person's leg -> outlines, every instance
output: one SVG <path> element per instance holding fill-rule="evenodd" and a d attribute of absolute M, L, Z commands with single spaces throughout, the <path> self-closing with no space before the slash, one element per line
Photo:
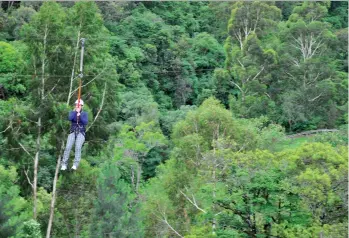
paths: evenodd
<path fill-rule="evenodd" d="M 85 140 L 85 138 L 83 134 L 79 133 L 77 136 L 75 146 L 75 155 L 74 166 L 77 168 L 79 164 L 81 157 L 81 149 L 83 144 Z"/>
<path fill-rule="evenodd" d="M 68 135 L 66 147 L 64 152 L 62 162 L 62 166 L 67 166 L 68 161 L 69 159 L 69 155 L 72 147 L 75 141 L 75 134 L 73 133 L 71 133 Z"/>

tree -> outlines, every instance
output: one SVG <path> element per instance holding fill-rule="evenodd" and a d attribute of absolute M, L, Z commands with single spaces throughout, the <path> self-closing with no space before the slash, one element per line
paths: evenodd
<path fill-rule="evenodd" d="M 27 7 L 22 5 L 18 8 L 12 10 L 9 14 L 8 18 L 7 27 L 6 27 L 9 34 L 9 40 L 11 41 L 15 40 L 19 40 L 21 36 L 20 34 L 21 28 L 24 24 L 29 23 L 33 15 L 35 15 L 36 11 L 31 7 Z"/>
<path fill-rule="evenodd" d="M 153 97 L 150 92 L 147 88 L 143 86 L 144 87 L 135 88 L 134 90 L 125 92 L 120 95 L 119 118 L 126 123 L 130 125 L 135 126 L 139 125 L 143 122 L 144 123 L 148 123 L 152 121 L 158 122 L 159 115 L 158 108 L 158 104 L 154 101 Z"/>
<path fill-rule="evenodd" d="M 247 237 L 271 236 L 274 224 L 286 223 L 291 227 L 299 225 L 306 226 L 310 223 L 310 214 L 302 207 L 300 196 L 289 192 L 285 183 L 285 176 L 278 168 L 261 169 L 255 168 L 238 168 L 242 165 L 236 165 L 232 167 L 232 172 L 227 181 L 226 192 L 221 197 L 217 199 L 218 206 L 224 209 L 219 218 L 220 227 L 226 227 L 220 231 L 222 235 L 229 231 L 230 229 L 235 230 L 243 237 Z"/>
<path fill-rule="evenodd" d="M 8 43 L 4 42 L 0 42 L 0 58 L 1 62 L 0 71 L 0 84 L 5 88 L 7 97 L 18 95 L 18 96 L 23 95 L 26 90 L 27 86 L 25 81 L 21 78 L 16 77 L 15 73 L 20 73 L 24 66 L 23 58 L 20 51 L 18 49 L 20 49 L 22 45 L 20 44 L 14 44 L 14 46 Z M 19 47 L 17 48 L 16 50 L 15 46 Z"/>
<path fill-rule="evenodd" d="M 243 50 L 244 46 L 244 42 L 252 32 L 259 36 L 267 33 L 269 29 L 275 25 L 276 21 L 281 18 L 281 11 L 275 6 L 271 3 L 263 2 L 238 2 L 233 5 L 230 19 L 228 25 L 228 32 L 230 39 L 234 42 L 238 42 L 240 49 Z"/>
<path fill-rule="evenodd" d="M 16 167 L 11 167 L 6 170 L 4 166 L 0 165 L 0 180 L 2 181 L 0 187 L 0 237 L 10 237 L 16 234 L 22 228 L 22 223 L 30 218 L 30 211 L 28 202 L 24 198 L 20 196 L 20 191 L 19 186 L 15 184 L 17 178 Z"/>
<path fill-rule="evenodd" d="M 258 2 L 252 3 L 244 3 L 238 2 L 233 9 L 228 27 L 228 38 L 226 39 L 225 46 L 226 55 L 225 68 L 228 72 L 221 71 L 220 76 L 225 78 L 230 81 L 230 85 L 235 88 L 232 91 L 236 98 L 237 102 L 231 103 L 234 112 L 241 117 L 257 117 L 268 114 L 274 115 L 273 101 L 269 91 L 269 86 L 273 78 L 272 73 L 277 67 L 278 61 L 278 55 L 274 48 L 277 44 L 277 39 L 271 39 L 270 35 L 274 30 L 281 17 L 281 13 L 279 9 L 271 4 Z"/>
<path fill-rule="evenodd" d="M 151 237 L 158 236 L 162 237 L 168 235 L 175 235 L 179 237 L 184 237 L 178 230 L 182 227 L 182 223 L 187 223 L 191 220 L 186 209 L 181 208 L 177 208 L 178 204 L 183 204 L 184 201 L 182 197 L 178 197 L 178 188 L 184 183 L 188 184 L 188 171 L 183 164 L 170 159 L 166 163 L 159 166 L 158 169 L 157 177 L 151 179 L 142 190 L 142 194 L 146 199 L 142 205 L 142 214 L 144 214 L 145 234 L 146 237 Z M 178 216 L 178 210 L 181 212 Z M 177 222 L 179 218 L 181 222 Z"/>
<path fill-rule="evenodd" d="M 36 220 L 31 219 L 30 221 L 24 222 L 22 234 L 15 237 L 28 238 L 40 238 L 42 237 L 40 228 L 40 224 L 35 221 Z"/>
<path fill-rule="evenodd" d="M 309 207 L 315 221 L 319 221 L 321 225 L 328 224 L 335 222 L 340 223 L 347 218 L 342 215 L 347 213 L 347 199 L 345 194 L 347 189 L 346 185 L 347 181 L 346 173 L 347 175 L 346 160 L 347 152 L 345 148 L 340 146 L 336 149 L 329 144 L 316 143 L 306 144 L 294 151 L 292 155 L 287 151 L 278 153 L 279 162 L 286 161 L 290 164 L 290 168 L 294 167 L 287 172 L 295 178 L 292 182 L 292 190 L 300 195 L 305 204 Z"/>
<path fill-rule="evenodd" d="M 90 231 L 91 236 L 106 237 L 143 237 L 143 233 L 139 211 L 140 206 L 136 199 L 136 195 L 128 182 L 121 178 L 120 172 L 115 162 L 106 162 L 103 166 L 97 182 L 97 198 L 95 202 L 93 215 L 95 223 L 91 224 Z"/>
<path fill-rule="evenodd" d="M 172 135 L 174 125 L 179 121 L 183 120 L 187 114 L 189 112 L 196 109 L 196 106 L 181 106 L 180 109 L 173 111 L 166 111 L 160 115 L 160 125 L 163 132 L 166 136 L 170 137 L 171 133 Z"/>
<path fill-rule="evenodd" d="M 155 149 L 166 148 L 167 142 L 156 122 L 142 123 L 134 128 L 128 125 L 124 125 L 120 133 L 116 139 L 118 141 L 114 146 L 114 152 L 113 156 L 120 168 L 121 172 L 123 172 L 124 179 L 129 182 L 137 195 L 139 195 L 139 191 L 142 181 L 142 171 L 145 170 L 154 172 L 157 164 L 158 163 L 149 161 L 152 157 L 149 153 Z"/>
<path fill-rule="evenodd" d="M 89 232 L 90 224 L 92 224 L 92 216 L 93 212 L 92 208 L 97 198 L 97 178 L 100 172 L 100 168 L 90 166 L 85 160 L 81 160 L 79 167 L 79 170 L 72 174 L 67 174 L 60 177 L 57 183 L 57 199 L 56 204 L 53 208 L 55 213 L 55 221 L 52 225 L 52 236 L 61 237 L 65 237 L 71 235 L 89 237 Z"/>
<path fill-rule="evenodd" d="M 56 3 L 44 3 L 37 15 L 33 16 L 33 20 L 30 25 L 26 24 L 23 31 L 26 37 L 25 42 L 29 45 L 28 49 L 32 54 L 32 59 L 34 67 L 33 70 L 36 75 L 39 71 L 41 73 L 40 80 L 36 79 L 33 84 L 35 87 L 39 87 L 39 89 L 36 102 L 34 102 L 34 106 L 39 106 L 40 109 L 38 113 L 36 125 L 37 130 L 36 149 L 34 163 L 33 181 L 31 185 L 33 190 L 33 216 L 35 220 L 37 216 L 37 177 L 39 162 L 41 147 L 41 139 L 45 132 L 42 123 L 43 123 L 42 116 L 43 112 L 39 105 L 42 105 L 47 97 L 47 88 L 46 81 L 47 71 L 53 71 L 56 58 L 55 55 L 57 48 L 53 47 L 54 44 L 59 42 L 58 36 L 62 34 L 63 23 L 65 18 L 65 14 L 61 7 Z M 40 38 L 40 43 L 35 39 Z M 56 11 L 55 15 L 50 14 Z"/>
<path fill-rule="evenodd" d="M 321 21 L 321 17 L 327 12 L 327 8 L 319 3 L 304 3 L 303 5 L 295 8 L 294 12 L 290 17 L 287 23 L 288 27 L 284 29 L 282 35 L 284 42 L 280 54 L 284 55 L 280 63 L 283 67 L 282 77 L 288 84 L 288 92 L 283 93 L 284 102 L 282 106 L 284 110 L 285 119 L 289 122 L 291 129 L 295 129 L 291 124 L 297 122 L 305 122 L 310 121 L 316 128 L 324 112 L 319 108 L 326 108 L 326 111 L 332 110 L 335 118 L 337 113 L 331 99 L 336 93 L 336 82 L 340 81 L 339 76 L 335 71 L 337 62 L 331 52 L 332 44 L 336 41 L 336 37 L 331 31 L 329 24 Z M 336 119 L 330 118 L 321 126 L 331 125 L 333 126 Z M 315 9 L 314 11 L 309 9 Z"/>
<path fill-rule="evenodd" d="M 348 3 L 346 2 L 331 2 L 331 5 L 329 9 L 328 10 L 328 15 L 323 19 L 326 21 L 330 23 L 337 29 L 344 28 L 348 27 Z"/>

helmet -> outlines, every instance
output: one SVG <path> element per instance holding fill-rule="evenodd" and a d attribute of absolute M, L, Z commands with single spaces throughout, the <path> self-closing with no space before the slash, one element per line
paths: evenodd
<path fill-rule="evenodd" d="M 82 99 L 80 99 L 80 105 L 83 106 L 84 104 L 84 103 Z M 76 99 L 75 104 L 78 104 L 79 102 L 79 100 L 77 100 Z"/>

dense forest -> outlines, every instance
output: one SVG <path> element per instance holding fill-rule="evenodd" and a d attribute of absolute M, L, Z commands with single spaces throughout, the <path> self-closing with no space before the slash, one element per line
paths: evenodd
<path fill-rule="evenodd" d="M 331 238 L 348 237 L 348 135 L 348 2 L 341 1 L 273 2 L 269 1 L 225 2 L 170 1 L 66 2 L 1 1 L 0 6 L 0 237 L 26 238 L 51 237 L 104 237 L 133 238 L 142 237 L 225 238 L 244 237 Z M 81 95 L 89 119 L 81 161 L 77 171 L 60 171 L 61 160 L 70 127 L 68 116 L 78 95 L 82 37 L 85 42 Z M 332 132 L 317 133 L 306 136 L 298 133 L 332 128 Z M 73 161 L 73 150 L 69 162 Z"/>

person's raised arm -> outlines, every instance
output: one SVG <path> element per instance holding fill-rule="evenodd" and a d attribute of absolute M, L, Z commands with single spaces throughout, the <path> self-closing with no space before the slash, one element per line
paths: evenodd
<path fill-rule="evenodd" d="M 74 121 L 75 120 L 76 122 L 76 118 L 77 112 L 75 111 L 70 111 L 69 116 L 69 118 L 67 118 L 71 121 Z"/>
<path fill-rule="evenodd" d="M 88 121 L 88 114 L 86 112 L 82 112 L 84 113 L 81 113 L 80 118 L 81 123 L 85 125 L 87 125 Z"/>

